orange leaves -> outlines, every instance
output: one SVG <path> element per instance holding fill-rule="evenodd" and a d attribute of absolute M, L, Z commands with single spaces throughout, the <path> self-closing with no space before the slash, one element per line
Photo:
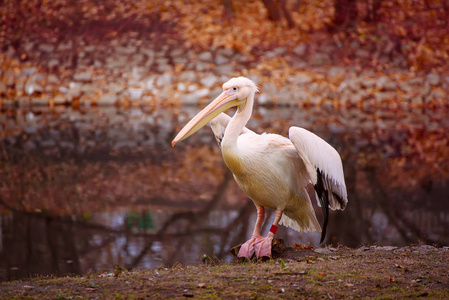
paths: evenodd
<path fill-rule="evenodd" d="M 199 2 L 171 1 L 170 5 L 164 2 L 148 4 L 150 10 L 162 12 L 163 18 L 169 20 L 169 15 L 179 17 L 179 25 L 183 35 L 196 46 L 207 50 L 210 46 L 232 48 L 249 55 L 254 47 L 272 40 L 280 44 L 296 45 L 301 40 L 301 36 L 296 29 L 288 30 L 286 24 L 273 23 L 268 20 L 266 9 L 262 1 L 254 1 L 240 2 L 234 1 L 235 17 L 229 20 L 223 14 L 224 8 L 221 1 L 216 0 L 215 2 Z M 301 5 L 301 13 L 292 11 L 294 20 L 303 30 L 308 29 L 318 30 L 324 28 L 325 23 L 321 20 L 329 21 L 329 17 L 317 18 L 317 14 L 322 16 L 324 12 L 321 1 L 318 6 L 313 0 L 308 4 L 305 0 Z M 326 9 L 330 7 L 330 1 L 324 1 Z M 324 15 L 330 16 L 329 9 Z"/>
<path fill-rule="evenodd" d="M 302 249 L 311 250 L 316 249 L 313 246 L 309 245 L 303 245 L 296 243 L 295 246 L 296 249 Z"/>

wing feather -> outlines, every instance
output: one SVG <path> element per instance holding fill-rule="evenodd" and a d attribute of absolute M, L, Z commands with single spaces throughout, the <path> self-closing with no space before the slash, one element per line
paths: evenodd
<path fill-rule="evenodd" d="M 210 126 L 214 134 L 216 140 L 219 146 L 221 147 L 221 142 L 224 136 L 225 130 L 231 119 L 232 118 L 228 115 L 224 113 L 220 113 L 220 114 L 210 121 Z M 253 132 L 247 128 L 245 126 L 240 134 L 250 133 L 250 132 L 254 133 Z"/>
<path fill-rule="evenodd" d="M 315 168 L 317 173 L 316 177 L 318 181 L 313 183 L 316 187 L 317 183 L 322 185 L 322 189 L 328 193 L 328 197 L 329 207 L 334 210 L 339 209 L 343 210 L 348 202 L 347 193 L 344 177 L 342 162 L 340 156 L 336 150 L 324 140 L 308 130 L 298 127 L 291 127 L 289 131 L 289 137 L 298 152 L 303 159 L 308 159 Z M 321 207 L 323 204 L 321 199 L 323 195 L 316 195 Z M 322 182 L 317 182 L 322 180 Z"/>

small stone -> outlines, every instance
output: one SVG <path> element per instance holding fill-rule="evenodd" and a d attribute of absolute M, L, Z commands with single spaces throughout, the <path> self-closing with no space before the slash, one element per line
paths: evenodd
<path fill-rule="evenodd" d="M 420 252 L 427 253 L 425 252 L 435 251 L 438 249 L 433 246 L 429 245 L 423 245 L 421 246 L 416 249 Z"/>
<path fill-rule="evenodd" d="M 365 88 L 366 89 L 370 89 L 376 87 L 377 87 L 377 80 L 373 78 L 366 78 L 362 80 L 361 81 L 361 86 Z"/>
<path fill-rule="evenodd" d="M 88 45 L 84 47 L 83 50 L 87 52 L 92 52 L 97 48 L 93 45 Z"/>
<path fill-rule="evenodd" d="M 198 59 L 203 61 L 210 62 L 212 59 L 212 54 L 209 52 L 203 52 L 198 55 Z"/>
<path fill-rule="evenodd" d="M 115 50 L 119 53 L 124 54 L 128 54 L 126 55 L 132 54 L 137 52 L 137 48 L 133 46 L 128 46 L 126 47 L 117 47 Z"/>
<path fill-rule="evenodd" d="M 23 288 L 28 289 L 34 289 L 34 286 L 26 285 L 24 285 Z"/>
<path fill-rule="evenodd" d="M 177 85 L 177 90 L 181 92 L 185 92 L 187 89 L 186 84 L 182 83 L 184 82 L 179 82 Z"/>
<path fill-rule="evenodd" d="M 198 89 L 198 87 L 196 85 L 192 84 L 193 85 L 189 85 L 187 88 L 187 91 L 190 92 L 192 92 Z"/>
<path fill-rule="evenodd" d="M 53 98 L 53 103 L 56 105 L 62 105 L 66 103 L 67 102 L 67 98 L 63 96 L 58 95 Z"/>
<path fill-rule="evenodd" d="M 128 90 L 129 96 L 131 101 L 140 100 L 143 94 L 143 89 L 141 88 L 129 88 Z"/>
<path fill-rule="evenodd" d="M 387 251 L 391 251 L 396 249 L 399 247 L 391 246 L 385 246 L 381 247 L 378 247 L 378 249 Z"/>
<path fill-rule="evenodd" d="M 55 47 L 51 44 L 40 44 L 38 48 L 39 48 L 40 51 L 47 52 L 53 52 Z"/>
<path fill-rule="evenodd" d="M 345 82 L 341 82 L 337 89 L 337 92 L 340 93 L 347 89 L 348 88 L 348 84 Z"/>
<path fill-rule="evenodd" d="M 346 130 L 344 126 L 342 125 L 337 124 L 333 123 L 329 123 L 328 128 L 328 130 L 332 133 L 337 134 L 341 134 L 345 132 Z"/>
<path fill-rule="evenodd" d="M 362 246 L 358 248 L 357 247 L 357 251 L 368 251 L 372 249 L 370 247 Z"/>
<path fill-rule="evenodd" d="M 213 76 L 206 76 L 201 78 L 200 81 L 201 84 L 209 88 L 213 86 L 217 81 L 217 79 L 216 77 L 212 75 Z"/>
<path fill-rule="evenodd" d="M 222 92 L 222 88 L 218 87 L 214 88 L 210 93 L 210 98 L 213 99 L 214 99 L 219 96 Z"/>
<path fill-rule="evenodd" d="M 235 72 L 235 70 L 233 66 L 229 64 L 224 64 L 226 65 L 221 65 L 216 67 L 215 72 L 219 75 L 227 75 L 225 76 L 231 77 Z"/>
<path fill-rule="evenodd" d="M 297 91 L 293 94 L 292 99 L 301 101 L 302 102 L 308 101 L 311 100 L 311 94 L 309 92 L 300 90 L 301 91 Z"/>
<path fill-rule="evenodd" d="M 289 80 L 294 84 L 307 84 L 311 82 L 312 82 L 312 78 L 310 76 L 303 74 L 298 74 L 290 77 Z"/>
<path fill-rule="evenodd" d="M 273 99 L 269 96 L 267 95 L 269 94 L 263 93 L 265 94 L 261 94 L 258 98 L 258 103 L 262 105 L 268 105 L 273 103 Z"/>
<path fill-rule="evenodd" d="M 230 57 L 234 55 L 234 50 L 229 48 L 224 48 L 217 50 L 220 51 L 218 52 L 227 57 Z"/>
<path fill-rule="evenodd" d="M 72 49 L 73 45 L 73 44 L 72 40 L 68 40 L 66 43 L 62 42 L 58 45 L 58 51 L 67 51 Z"/>
<path fill-rule="evenodd" d="M 115 94 L 109 93 L 107 94 L 105 94 L 98 99 L 97 102 L 98 105 L 113 105 L 117 101 L 117 97 Z"/>
<path fill-rule="evenodd" d="M 32 81 L 27 81 L 27 83 L 25 85 L 25 92 L 29 95 L 33 95 L 38 94 L 43 92 L 43 90 L 42 86 Z"/>
<path fill-rule="evenodd" d="M 59 60 L 54 58 L 52 58 L 48 63 L 48 67 L 51 68 L 55 67 L 59 65 Z"/>
<path fill-rule="evenodd" d="M 340 67 L 331 67 L 328 71 L 328 75 L 332 77 L 343 75 L 347 72 L 346 71 L 344 68 Z"/>
<path fill-rule="evenodd" d="M 106 67 L 110 69 L 116 69 L 117 67 L 117 71 L 121 73 L 120 68 L 124 67 L 127 63 L 127 59 L 126 56 L 121 56 L 115 55 L 106 58 Z"/>
<path fill-rule="evenodd" d="M 310 60 L 310 64 L 314 66 L 323 66 L 329 64 L 330 64 L 331 61 L 328 55 L 324 53 L 315 53 Z"/>
<path fill-rule="evenodd" d="M 23 71 L 24 74 L 28 76 L 33 75 L 35 72 L 36 74 L 36 68 L 31 67 L 29 68 L 25 68 Z"/>
<path fill-rule="evenodd" d="M 28 122 L 33 122 L 36 118 L 35 114 L 32 112 L 28 112 L 27 114 L 26 112 L 25 119 Z"/>
<path fill-rule="evenodd" d="M 122 85 L 114 83 L 115 82 L 111 82 L 108 86 L 108 90 L 110 94 L 111 93 L 117 94 L 123 91 L 124 89 Z"/>
<path fill-rule="evenodd" d="M 392 79 L 386 76 L 383 76 L 379 78 L 377 82 L 377 88 L 378 88 L 384 91 L 394 91 L 398 88 L 397 87 L 396 83 L 392 81 Z"/>
<path fill-rule="evenodd" d="M 356 56 L 363 58 L 365 58 L 369 57 L 370 53 L 370 52 L 364 49 L 358 49 L 356 52 Z"/>
<path fill-rule="evenodd" d="M 261 80 L 260 80 L 259 76 L 255 75 L 251 75 L 247 77 L 254 82 L 254 83 L 259 84 Z"/>
<path fill-rule="evenodd" d="M 24 42 L 23 47 L 23 48 L 26 52 L 30 52 L 32 51 L 34 47 L 34 43 L 30 41 L 26 41 L 28 42 Z"/>
<path fill-rule="evenodd" d="M 322 254 L 328 254 L 326 255 L 332 254 L 332 251 L 326 248 L 318 248 L 314 250 L 314 252 Z"/>
<path fill-rule="evenodd" d="M 207 70 L 209 67 L 209 63 L 206 63 L 201 61 L 197 61 L 195 65 L 196 72 L 197 71 L 201 72 Z"/>
<path fill-rule="evenodd" d="M 33 106 L 47 106 L 48 104 L 48 99 L 43 97 L 34 97 L 33 99 L 32 97 L 31 104 Z"/>
<path fill-rule="evenodd" d="M 96 87 L 94 84 L 88 84 L 86 83 L 81 85 L 81 91 L 88 95 L 93 95 L 95 93 Z"/>
<path fill-rule="evenodd" d="M 88 71 L 84 71 L 86 72 L 79 72 L 74 75 L 74 79 L 75 81 L 86 82 L 91 82 L 92 78 L 92 73 Z"/>
<path fill-rule="evenodd" d="M 229 62 L 229 59 L 224 56 L 220 55 L 216 55 L 218 56 L 215 59 L 215 63 L 218 65 L 225 64 Z"/>
<path fill-rule="evenodd" d="M 436 73 L 429 73 L 427 76 L 427 82 L 432 85 L 438 85 L 440 82 L 440 75 Z"/>
<path fill-rule="evenodd" d="M 178 64 L 178 65 L 182 64 L 186 64 L 188 61 L 189 60 L 185 57 L 177 57 L 173 58 L 173 60 L 174 64 Z"/>
<path fill-rule="evenodd" d="M 403 92 L 408 93 L 412 93 L 413 91 L 413 89 L 408 83 L 404 82 L 400 84 L 399 87 Z"/>
<path fill-rule="evenodd" d="M 380 102 L 389 100 L 393 97 L 392 96 L 390 93 L 382 92 L 378 92 L 374 94 L 374 96 L 377 102 Z"/>
<path fill-rule="evenodd" d="M 273 95 L 277 93 L 277 90 L 275 85 L 269 82 L 270 83 L 264 83 L 262 87 L 262 92 L 268 94 Z"/>
<path fill-rule="evenodd" d="M 419 77 L 414 77 L 416 78 L 412 78 L 408 80 L 408 84 L 413 85 L 421 85 L 425 82 L 424 81 L 423 79 Z"/>
<path fill-rule="evenodd" d="M 177 49 L 172 50 L 170 54 L 171 58 L 172 57 L 182 56 L 184 54 L 184 50 L 180 48 L 175 48 Z"/>
<path fill-rule="evenodd" d="M 294 53 L 300 56 L 304 55 L 306 51 L 306 45 L 304 44 L 299 44 L 301 45 L 296 46 L 293 50 Z"/>
<path fill-rule="evenodd" d="M 185 71 L 181 73 L 180 78 L 179 76 L 180 81 L 186 81 L 195 82 L 197 80 L 196 73 L 192 71 Z"/>
<path fill-rule="evenodd" d="M 273 51 L 278 55 L 276 56 L 281 56 L 285 54 L 286 54 L 287 50 L 287 48 L 285 47 L 277 47 L 279 48 L 275 48 Z"/>
<path fill-rule="evenodd" d="M 60 82 L 60 81 L 56 75 L 52 74 L 50 74 L 47 78 L 47 82 L 51 84 L 59 84 Z"/>
<path fill-rule="evenodd" d="M 192 93 L 188 94 L 185 94 L 180 96 L 179 101 L 184 104 L 189 105 L 195 105 L 199 103 L 199 99 Z"/>
<path fill-rule="evenodd" d="M 250 60 L 249 59 L 246 55 L 244 55 L 240 54 L 236 54 L 234 60 L 240 62 L 244 63 Z"/>
<path fill-rule="evenodd" d="M 277 54 L 273 51 L 266 51 L 264 54 L 265 57 L 270 58 L 274 58 Z"/>
<path fill-rule="evenodd" d="M 172 71 L 173 67 L 171 65 L 167 64 L 162 63 L 164 64 L 159 64 L 157 68 L 159 72 L 163 73 L 168 71 Z"/>
<path fill-rule="evenodd" d="M 166 73 L 158 77 L 156 81 L 157 86 L 161 87 L 166 86 L 172 83 L 172 76 L 170 74 Z"/>
<path fill-rule="evenodd" d="M 209 89 L 200 89 L 198 90 L 194 93 L 198 99 L 202 98 L 203 97 L 208 96 L 210 92 Z"/>

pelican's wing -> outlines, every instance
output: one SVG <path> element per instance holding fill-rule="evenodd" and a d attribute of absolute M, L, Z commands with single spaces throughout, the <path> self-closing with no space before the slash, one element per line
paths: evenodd
<path fill-rule="evenodd" d="M 221 147 L 221 142 L 223 138 L 226 128 L 229 123 L 231 119 L 232 118 L 228 115 L 224 113 L 220 113 L 220 114 L 210 121 L 210 125 L 213 132 L 215 136 L 217 142 L 220 147 Z M 248 133 L 254 131 L 252 131 L 247 128 L 245 126 L 240 134 Z"/>
<path fill-rule="evenodd" d="M 297 127 L 291 127 L 289 130 L 289 137 L 299 154 L 304 160 L 308 160 L 314 167 L 316 171 L 316 181 L 313 182 L 318 202 L 318 205 L 323 209 L 324 220 L 321 239 L 320 243 L 324 240 L 328 219 L 328 213 L 329 207 L 334 210 L 339 209 L 343 210 L 346 206 L 348 201 L 341 158 L 337 151 L 325 141 L 310 131 Z M 315 176 L 310 177 L 315 178 Z"/>

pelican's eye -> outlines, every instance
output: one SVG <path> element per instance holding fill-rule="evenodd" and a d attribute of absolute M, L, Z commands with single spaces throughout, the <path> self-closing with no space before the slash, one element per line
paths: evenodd
<path fill-rule="evenodd" d="M 226 92 L 228 95 L 232 95 L 238 93 L 238 87 L 234 86 L 234 87 L 227 89 Z"/>

